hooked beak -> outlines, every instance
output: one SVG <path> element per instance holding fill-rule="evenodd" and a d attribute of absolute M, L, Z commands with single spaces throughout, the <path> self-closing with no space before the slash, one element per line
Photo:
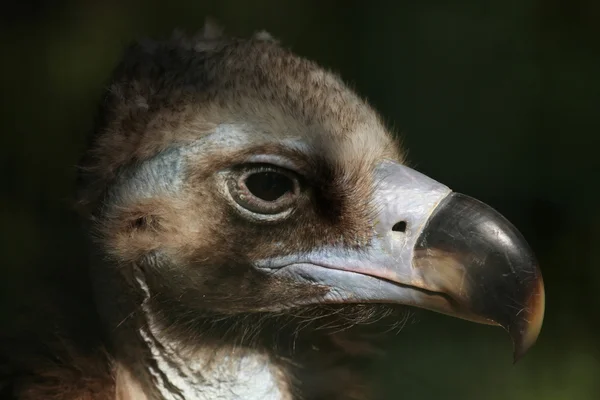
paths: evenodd
<path fill-rule="evenodd" d="M 515 362 L 535 343 L 541 329 L 545 304 L 543 279 L 534 255 L 524 238 L 514 226 L 494 209 L 470 197 L 452 192 L 449 188 L 408 167 L 393 162 L 383 162 L 375 171 L 376 190 L 373 198 L 380 210 L 375 228 L 375 236 L 368 246 L 358 249 L 335 247 L 320 248 L 310 253 L 264 260 L 257 265 L 293 279 L 321 284 L 331 289 L 323 301 L 341 303 L 346 302 L 397 303 L 423 308 L 480 323 L 502 326 L 513 338 Z"/>

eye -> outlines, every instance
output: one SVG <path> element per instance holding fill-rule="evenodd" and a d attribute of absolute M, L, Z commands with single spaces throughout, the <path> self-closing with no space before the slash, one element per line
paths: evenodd
<path fill-rule="evenodd" d="M 251 194 L 260 199 L 269 202 L 274 202 L 287 194 L 293 192 L 294 188 L 294 182 L 289 177 L 279 173 L 271 171 L 264 172 L 259 172 L 249 175 L 244 182 L 246 187 Z"/>
<path fill-rule="evenodd" d="M 300 193 L 300 186 L 297 174 L 285 169 L 269 165 L 255 165 L 243 168 L 239 171 L 233 173 L 228 180 L 228 188 L 232 197 L 239 206 L 246 210 L 259 214 L 273 215 L 283 213 L 292 209 Z"/>

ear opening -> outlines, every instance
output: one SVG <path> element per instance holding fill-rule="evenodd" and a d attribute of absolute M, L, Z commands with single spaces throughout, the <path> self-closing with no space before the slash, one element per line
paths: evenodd
<path fill-rule="evenodd" d="M 130 234 L 135 233 L 140 233 L 146 231 L 150 231 L 157 232 L 160 228 L 160 222 L 158 216 L 152 213 L 139 211 L 137 212 L 133 212 L 128 215 L 124 215 L 123 218 L 124 223 L 122 229 Z"/>

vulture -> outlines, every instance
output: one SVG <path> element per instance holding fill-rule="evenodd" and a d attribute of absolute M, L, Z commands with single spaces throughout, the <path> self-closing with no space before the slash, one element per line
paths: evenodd
<path fill-rule="evenodd" d="M 538 338 L 544 314 L 544 286 L 535 256 L 519 231 L 494 209 L 409 167 L 397 136 L 387 129 L 380 116 L 336 75 L 289 51 L 265 32 L 245 38 L 225 37 L 209 26 L 196 36 L 177 34 L 166 40 L 138 42 L 127 49 L 106 88 L 89 144 L 78 168 L 77 208 L 89 237 L 89 259 L 81 269 L 88 278 L 71 291 L 77 294 L 57 304 L 50 329 L 23 330 L 1 341 L 0 363 L 4 392 L 13 399 L 90 400 L 263 400 L 372 399 L 375 393 L 368 381 L 368 362 L 385 352 L 385 339 L 415 307 L 506 329 L 513 341 L 515 358 L 521 357 Z"/>

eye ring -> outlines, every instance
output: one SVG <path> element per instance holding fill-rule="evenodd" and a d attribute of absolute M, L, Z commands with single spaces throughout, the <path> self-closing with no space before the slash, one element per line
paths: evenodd
<path fill-rule="evenodd" d="M 271 165 L 258 165 L 244 166 L 236 173 L 231 174 L 227 180 L 228 191 L 233 199 L 240 208 L 255 215 L 270 216 L 276 217 L 280 214 L 287 214 L 292 211 L 301 191 L 300 183 L 297 174 L 285 169 Z"/>

